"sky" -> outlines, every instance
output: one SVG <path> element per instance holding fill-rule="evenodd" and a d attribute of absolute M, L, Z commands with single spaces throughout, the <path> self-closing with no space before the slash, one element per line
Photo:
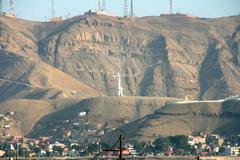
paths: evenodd
<path fill-rule="evenodd" d="M 173 12 L 179 12 L 196 16 L 201 17 L 209 18 L 224 17 L 234 15 L 240 15 L 240 0 L 173 0 Z M 51 17 L 51 0 L 13 0 L 15 7 L 15 14 L 19 17 L 25 19 L 40 21 L 45 21 Z M 80 15 L 84 14 L 87 10 L 98 10 L 98 0 L 54 0 L 55 8 L 55 16 L 61 16 L 64 18 L 69 18 L 73 16 Z M 134 0 L 134 14 L 139 17 L 146 16 L 157 16 L 165 13 L 169 13 L 169 0 Z M 106 10 L 118 16 L 123 16 L 124 12 L 124 0 L 106 0 Z M 3 11 L 9 11 L 9 0 L 3 0 Z M 130 0 L 129 0 L 129 7 L 130 5 Z"/>

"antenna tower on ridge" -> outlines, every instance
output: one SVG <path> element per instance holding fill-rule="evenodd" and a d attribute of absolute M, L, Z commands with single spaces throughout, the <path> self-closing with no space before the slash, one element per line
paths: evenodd
<path fill-rule="evenodd" d="M 131 12 L 130 16 L 134 16 L 134 11 L 133 0 L 131 0 Z"/>
<path fill-rule="evenodd" d="M 2 0 L 0 0 L 0 15 L 2 15 L 3 11 L 2 10 L 3 6 L 2 8 Z"/>
<path fill-rule="evenodd" d="M 55 18 L 55 11 L 54 0 L 52 0 L 51 3 L 51 18 Z"/>
<path fill-rule="evenodd" d="M 172 11 L 172 0 L 170 0 L 170 14 L 174 13 Z"/>
<path fill-rule="evenodd" d="M 10 12 L 14 14 L 14 4 L 13 0 L 9 0 L 10 8 Z"/>
<path fill-rule="evenodd" d="M 128 15 L 128 0 L 124 0 L 124 17 L 127 17 Z"/>
<path fill-rule="evenodd" d="M 102 10 L 101 5 L 101 4 L 100 0 L 98 0 L 98 11 L 101 11 Z"/>
<path fill-rule="evenodd" d="M 102 10 L 106 10 L 106 1 L 104 0 L 102 0 Z"/>

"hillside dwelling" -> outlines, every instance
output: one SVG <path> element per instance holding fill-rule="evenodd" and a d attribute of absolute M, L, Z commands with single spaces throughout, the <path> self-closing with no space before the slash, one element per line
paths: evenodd
<path fill-rule="evenodd" d="M 102 10 L 97 12 L 95 12 L 97 13 L 95 14 L 108 16 L 113 17 L 117 17 L 115 15 L 104 10 Z"/>
<path fill-rule="evenodd" d="M 80 112 L 79 115 L 79 117 L 86 116 L 87 114 L 87 112 Z"/>
<path fill-rule="evenodd" d="M 174 17 L 186 17 L 194 19 L 198 19 L 199 17 L 188 14 L 185 14 L 178 12 L 174 14 L 161 14 L 160 16 Z"/>
<path fill-rule="evenodd" d="M 56 142 L 52 145 L 54 146 L 62 148 L 65 148 L 66 147 L 65 144 L 57 142 Z"/>
<path fill-rule="evenodd" d="M 4 118 L 3 116 L 4 121 L 9 122 L 10 120 L 10 118 L 4 116 Z"/>
<path fill-rule="evenodd" d="M 4 125 L 4 128 L 8 129 L 12 127 L 9 125 Z"/>
<path fill-rule="evenodd" d="M 105 131 L 103 130 L 99 130 L 101 131 L 98 131 L 97 135 L 99 136 L 103 136 L 105 133 Z"/>
<path fill-rule="evenodd" d="M 0 157 L 4 156 L 5 155 L 5 151 L 1 150 L 0 151 Z"/>
<path fill-rule="evenodd" d="M 74 125 L 72 126 L 79 126 L 80 124 L 76 122 L 72 124 Z"/>
<path fill-rule="evenodd" d="M 225 156 L 239 156 L 240 154 L 240 147 L 228 147 L 227 149 L 226 147 Z"/>
<path fill-rule="evenodd" d="M 193 136 L 188 136 L 188 144 L 192 146 L 196 144 L 201 144 L 199 143 L 204 144 L 206 143 L 206 136 L 204 135 L 202 136 L 195 136 L 197 137 Z"/>
<path fill-rule="evenodd" d="M 53 17 L 55 18 L 51 18 L 50 21 L 51 22 L 62 22 L 63 21 L 62 17 Z"/>
<path fill-rule="evenodd" d="M 98 12 L 94 12 L 91 10 L 88 11 L 83 14 L 86 15 L 96 15 L 97 13 Z"/>
<path fill-rule="evenodd" d="M 14 115 L 16 113 L 14 112 L 9 112 L 9 115 Z"/>
<path fill-rule="evenodd" d="M 91 10 L 88 11 L 83 14 L 86 15 L 101 15 L 113 17 L 117 17 L 115 15 L 104 10 L 99 11 L 95 12 Z"/>
<path fill-rule="evenodd" d="M 6 12 L 2 14 L 5 16 L 11 18 L 17 18 L 13 13 L 9 12 Z"/>

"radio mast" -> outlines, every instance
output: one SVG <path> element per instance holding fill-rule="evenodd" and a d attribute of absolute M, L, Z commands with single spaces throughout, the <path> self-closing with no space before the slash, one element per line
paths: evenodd
<path fill-rule="evenodd" d="M 128 17 L 128 0 L 124 0 L 124 17 Z"/>

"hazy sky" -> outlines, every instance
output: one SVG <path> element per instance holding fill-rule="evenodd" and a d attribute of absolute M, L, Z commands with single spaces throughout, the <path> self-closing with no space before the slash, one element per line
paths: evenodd
<path fill-rule="evenodd" d="M 240 0 L 173 0 L 173 12 L 180 12 L 190 14 L 201 17 L 207 17 L 211 18 L 216 17 L 220 17 L 240 14 Z M 44 21 L 46 18 L 50 18 L 51 14 L 51 0 L 13 0 L 15 4 L 15 14 L 19 17 L 27 19 Z M 55 4 L 55 8 L 56 16 L 60 16 L 65 17 L 73 16 L 81 14 L 88 10 L 96 10 L 98 7 L 98 0 L 54 0 Z M 136 16 L 141 16 L 158 15 L 169 12 L 169 0 L 134 0 L 134 12 Z M 123 16 L 123 4 L 124 0 L 106 0 L 107 5 L 107 10 L 112 13 L 116 15 Z M 9 9 L 8 0 L 3 0 L 3 10 L 8 11 Z"/>

